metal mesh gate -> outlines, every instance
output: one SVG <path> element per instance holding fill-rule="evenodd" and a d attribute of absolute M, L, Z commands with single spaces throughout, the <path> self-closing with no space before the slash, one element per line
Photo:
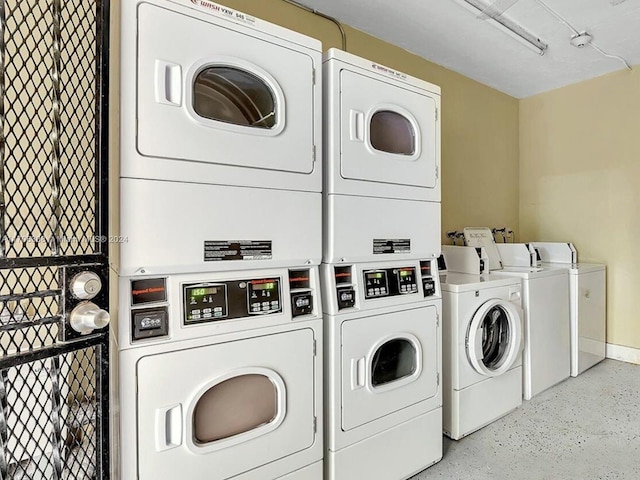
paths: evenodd
<path fill-rule="evenodd" d="M 109 479 L 108 331 L 80 335 L 69 327 L 68 314 L 79 301 L 69 293 L 69 280 L 79 271 L 92 270 L 102 278 L 104 289 L 92 302 L 105 309 L 108 303 L 107 162 L 108 0 L 0 0 L 0 479 Z"/>

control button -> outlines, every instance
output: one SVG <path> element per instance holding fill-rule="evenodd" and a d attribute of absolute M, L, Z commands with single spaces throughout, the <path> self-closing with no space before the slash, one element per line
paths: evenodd
<path fill-rule="evenodd" d="M 207 309 L 203 309 L 202 312 L 204 314 L 212 312 L 212 309 L 210 308 L 205 308 Z M 195 311 L 194 312 L 195 314 Z"/>
<path fill-rule="evenodd" d="M 201 310 L 197 309 L 195 309 L 191 311 L 192 315 L 196 315 L 201 313 Z"/>
<path fill-rule="evenodd" d="M 215 312 L 214 315 L 216 317 L 222 317 L 222 312 Z"/>
<path fill-rule="evenodd" d="M 372 289 L 368 289 L 368 293 L 369 295 L 373 295 L 374 294 L 374 290 Z"/>
<path fill-rule="evenodd" d="M 252 312 L 259 312 L 261 311 L 260 307 L 253 307 L 252 310 Z"/>
<path fill-rule="evenodd" d="M 223 308 L 221 307 L 215 307 L 214 310 L 214 312 L 222 312 L 223 310 Z"/>
<path fill-rule="evenodd" d="M 210 311 L 209 313 L 205 313 L 202 315 L 204 319 L 205 318 L 210 318 L 212 317 L 212 313 Z"/>
<path fill-rule="evenodd" d="M 375 288 L 374 290 L 374 294 L 377 295 L 381 294 L 380 293 L 380 289 L 379 288 Z"/>
<path fill-rule="evenodd" d="M 261 303 L 263 304 L 262 305 L 263 307 L 266 306 L 270 305 L 270 302 L 266 301 Z"/>
<path fill-rule="evenodd" d="M 263 306 L 262 309 L 263 311 L 267 311 L 271 309 L 270 308 L 267 304 L 267 306 Z"/>
<path fill-rule="evenodd" d="M 251 304 L 252 308 L 256 308 L 256 307 L 258 308 L 262 305 L 258 302 L 253 303 Z"/>
<path fill-rule="evenodd" d="M 386 294 L 386 289 L 387 288 L 383 287 L 381 288 L 380 289 L 380 293 L 382 294 Z"/>
<path fill-rule="evenodd" d="M 201 319 L 201 315 L 197 314 L 193 314 L 192 313 L 191 318 L 195 320 L 196 319 Z"/>
<path fill-rule="evenodd" d="M 271 301 L 271 305 L 277 305 L 280 303 L 277 301 Z"/>

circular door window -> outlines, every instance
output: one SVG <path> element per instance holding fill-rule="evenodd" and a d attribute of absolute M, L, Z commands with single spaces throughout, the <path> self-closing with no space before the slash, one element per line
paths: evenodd
<path fill-rule="evenodd" d="M 226 66 L 208 66 L 200 71 L 195 77 L 193 91 L 193 108 L 196 114 L 203 118 L 241 126 L 263 129 L 271 129 L 275 127 L 277 122 L 277 107 L 276 96 L 268 84 L 260 77 L 250 72 L 236 67 Z"/>
<path fill-rule="evenodd" d="M 406 117 L 396 112 L 389 110 L 381 110 L 372 115 L 370 123 L 370 141 L 373 148 L 379 151 L 394 154 L 411 156 L 416 152 L 416 137 L 413 125 Z"/>
<path fill-rule="evenodd" d="M 383 343 L 375 352 L 372 359 L 371 368 L 371 383 L 373 387 L 380 387 L 414 375 L 418 367 L 418 352 L 416 347 L 413 342 L 403 338 L 396 338 Z"/>
<path fill-rule="evenodd" d="M 510 303 L 499 300 L 493 300 L 484 304 L 475 314 L 470 324 L 467 341 L 467 351 L 470 362 L 479 373 L 489 376 L 497 376 L 510 369 L 520 352 L 521 342 L 521 320 L 518 310 Z"/>

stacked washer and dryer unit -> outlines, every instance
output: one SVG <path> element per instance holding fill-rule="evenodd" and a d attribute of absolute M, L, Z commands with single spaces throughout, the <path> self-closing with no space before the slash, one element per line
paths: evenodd
<path fill-rule="evenodd" d="M 121 149 L 120 178 L 120 235 L 128 239 L 121 245 L 118 271 L 118 336 L 121 479 L 188 478 L 192 480 L 253 479 L 321 480 L 323 476 L 322 318 L 319 271 L 321 257 L 322 179 L 320 164 L 322 129 L 321 42 L 203 0 L 149 0 L 122 2 Z"/>
<path fill-rule="evenodd" d="M 325 331 L 326 477 L 333 480 L 371 479 L 392 480 L 407 478 L 440 460 L 442 449 L 441 332 L 440 323 L 441 297 L 436 260 L 440 250 L 440 185 L 438 174 L 440 159 L 440 88 L 333 48 L 324 56 L 325 126 L 324 242 L 322 271 Z"/>

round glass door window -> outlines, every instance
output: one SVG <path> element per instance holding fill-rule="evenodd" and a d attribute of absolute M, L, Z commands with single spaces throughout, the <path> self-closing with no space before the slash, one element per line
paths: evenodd
<path fill-rule="evenodd" d="M 414 154 L 416 149 L 414 128 L 409 120 L 399 113 L 389 110 L 382 110 L 377 112 L 371 117 L 370 126 L 370 138 L 371 146 L 375 149 L 387 153 L 410 156 Z"/>
<path fill-rule="evenodd" d="M 193 109 L 200 116 L 207 119 L 248 127 L 264 129 L 270 129 L 275 127 L 277 122 L 276 107 L 276 98 L 272 90 L 265 81 L 253 73 L 237 68 L 226 66 L 209 66 L 198 73 L 194 81 L 193 98 Z"/>
<path fill-rule="evenodd" d="M 482 361 L 488 369 L 494 370 L 500 367 L 503 363 L 510 350 L 510 321 L 509 316 L 502 306 L 498 305 L 491 308 L 484 316 L 481 327 L 482 331 L 482 350 L 483 356 Z"/>
<path fill-rule="evenodd" d="M 371 378 L 372 387 L 379 387 L 413 375 L 416 371 L 418 354 L 413 343 L 406 339 L 398 338 L 386 342 L 377 349 L 372 359 Z"/>

